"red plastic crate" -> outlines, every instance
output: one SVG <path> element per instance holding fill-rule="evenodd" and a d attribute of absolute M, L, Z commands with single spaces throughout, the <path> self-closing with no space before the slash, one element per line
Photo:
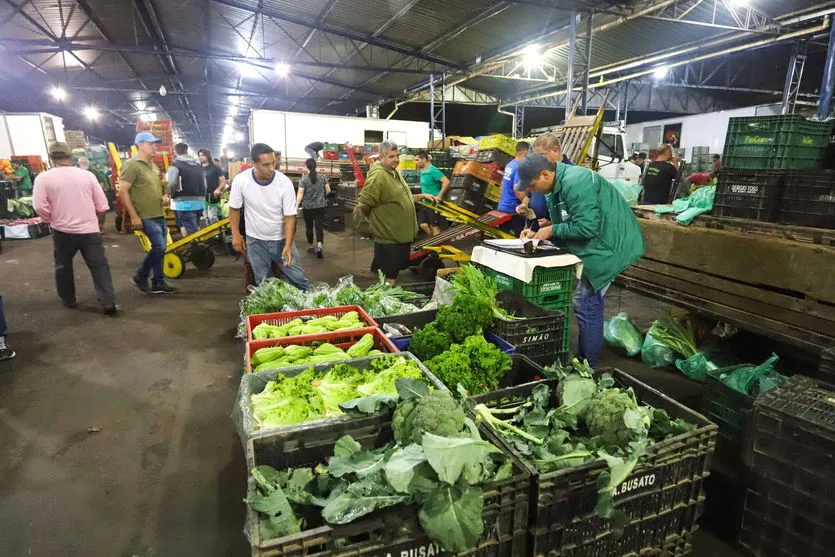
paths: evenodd
<path fill-rule="evenodd" d="M 337 151 L 323 151 L 322 156 L 323 159 L 330 160 L 338 160 L 339 158 L 339 152 Z"/>
<path fill-rule="evenodd" d="M 362 307 L 353 305 L 351 306 L 341 306 L 329 308 L 313 309 L 276 313 L 248 315 L 246 321 L 247 341 L 253 341 L 252 330 L 258 325 L 262 323 L 266 323 L 270 325 L 279 326 L 287 323 L 296 318 L 302 318 L 306 317 L 315 318 L 332 315 L 338 318 L 352 311 L 356 311 L 359 315 L 360 321 L 364 322 L 368 327 L 378 327 L 377 323 Z M 285 337 L 287 338 L 302 339 L 307 336 L 318 336 L 316 335 L 298 335 L 294 337 Z"/>
<path fill-rule="evenodd" d="M 255 351 L 267 347 L 294 345 L 305 346 L 315 343 L 319 344 L 330 343 L 339 348 L 345 350 L 357 342 L 366 334 L 373 334 L 374 344 L 373 348 L 385 353 L 396 353 L 401 351 L 394 344 L 379 328 L 373 327 L 366 328 L 343 331 L 337 331 L 315 335 L 307 335 L 274 339 L 256 340 L 246 342 L 245 361 L 246 373 L 252 373 L 251 358 Z"/>

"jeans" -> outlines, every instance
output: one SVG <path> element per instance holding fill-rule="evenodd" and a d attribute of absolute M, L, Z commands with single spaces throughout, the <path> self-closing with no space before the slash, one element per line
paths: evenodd
<path fill-rule="evenodd" d="M 75 255 L 79 250 L 92 276 L 98 301 L 103 307 L 108 308 L 115 305 L 115 296 L 110 269 L 105 253 L 103 242 L 99 233 L 79 234 L 64 233 L 53 229 L 53 240 L 56 288 L 59 296 L 65 303 L 74 303 L 76 299 L 73 262 Z"/>
<path fill-rule="evenodd" d="M 305 291 L 309 288 L 310 282 L 303 269 L 299 264 L 299 256 L 294 242 L 292 246 L 292 256 L 293 262 L 289 265 L 284 265 L 281 255 L 285 245 L 285 240 L 263 240 L 247 237 L 247 257 L 253 269 L 256 284 L 259 285 L 270 275 L 272 263 L 276 264 L 289 283 L 301 290 Z"/>
<path fill-rule="evenodd" d="M 318 151 L 315 150 L 309 147 L 307 147 L 303 150 L 311 157 L 309 158 L 317 159 L 318 157 Z"/>
<path fill-rule="evenodd" d="M 312 245 L 314 240 L 314 225 L 315 227 L 315 235 L 317 243 L 323 243 L 324 231 L 323 226 L 326 210 L 326 208 L 322 208 L 310 209 L 304 209 L 303 214 L 305 225 L 306 237 L 308 244 Z"/>
<path fill-rule="evenodd" d="M 153 282 L 159 283 L 164 281 L 163 268 L 163 263 L 165 252 L 167 245 L 167 225 L 164 217 L 157 217 L 149 219 L 142 219 L 143 231 L 148 238 L 151 244 L 151 249 L 147 254 L 143 262 L 137 271 L 137 278 L 141 281 L 146 281 L 153 272 Z"/>
<path fill-rule="evenodd" d="M 3 305 L 3 299 L 0 295 L 0 337 L 5 336 L 7 331 L 7 324 L 5 318 L 4 310 Z"/>
<path fill-rule="evenodd" d="M 204 215 L 207 225 L 214 224 L 212 223 L 218 222 L 220 209 L 219 205 L 207 205 L 205 209 Z"/>
<path fill-rule="evenodd" d="M 203 209 L 195 210 L 175 211 L 175 214 L 178 226 L 185 229 L 188 235 L 196 233 L 200 227 L 200 219 L 203 214 Z"/>
<path fill-rule="evenodd" d="M 586 278 L 582 278 L 578 284 L 573 297 L 573 305 L 578 324 L 579 333 L 578 350 L 578 358 L 588 360 L 590 366 L 595 368 L 604 344 L 603 330 L 604 326 L 604 296 L 612 282 L 608 283 L 596 293 Z"/>

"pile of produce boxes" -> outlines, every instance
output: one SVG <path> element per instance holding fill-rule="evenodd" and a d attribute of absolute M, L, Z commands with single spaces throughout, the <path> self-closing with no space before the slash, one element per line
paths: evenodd
<path fill-rule="evenodd" d="M 359 306 L 247 317 L 247 365 L 293 350 L 289 360 L 242 376 L 234 417 L 244 449 L 248 471 L 246 531 L 254 556 L 432 555 L 445 553 L 486 557 L 557 555 L 686 555 L 704 502 L 702 483 L 708 472 L 717 426 L 621 371 L 597 372 L 580 363 L 546 369 L 514 351 L 496 334 L 484 335 L 499 320 L 512 320 L 490 279 L 471 266 L 453 277 L 454 296 L 408 337 L 388 339 Z M 316 362 L 304 359 L 322 349 Z M 398 343 L 410 352 L 396 352 Z"/>

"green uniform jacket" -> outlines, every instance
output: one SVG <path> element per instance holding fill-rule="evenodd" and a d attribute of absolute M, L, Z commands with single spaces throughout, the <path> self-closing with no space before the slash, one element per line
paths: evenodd
<path fill-rule="evenodd" d="M 610 282 L 633 262 L 641 257 L 645 250 L 645 244 L 636 218 L 624 199 L 605 178 L 586 168 L 558 163 L 553 190 L 549 200 L 549 209 L 553 226 L 553 240 L 558 245 L 563 245 L 573 254 L 582 260 L 584 265 L 583 275 L 596 291 Z"/>
<path fill-rule="evenodd" d="M 358 203 L 370 208 L 370 212 L 365 212 L 370 224 L 370 230 L 375 242 L 386 244 L 399 244 L 412 243 L 417 233 L 418 227 L 414 202 L 410 189 L 397 171 L 390 170 L 376 162 L 369 170 L 367 181 L 357 199 Z"/>

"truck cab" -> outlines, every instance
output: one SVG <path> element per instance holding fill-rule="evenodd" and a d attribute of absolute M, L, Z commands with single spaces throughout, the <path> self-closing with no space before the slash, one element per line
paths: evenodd
<path fill-rule="evenodd" d="M 614 181 L 620 179 L 636 182 L 640 179 L 640 168 L 629 160 L 625 150 L 626 140 L 626 133 L 624 121 L 605 123 L 599 137 L 594 138 L 585 163 L 578 161 L 573 162 L 597 169 L 600 174 L 609 181 Z M 562 125 L 532 129 L 531 136 L 537 136 L 543 133 L 553 133 L 562 139 Z M 592 164 L 591 157 L 597 151 L 597 164 Z"/>

